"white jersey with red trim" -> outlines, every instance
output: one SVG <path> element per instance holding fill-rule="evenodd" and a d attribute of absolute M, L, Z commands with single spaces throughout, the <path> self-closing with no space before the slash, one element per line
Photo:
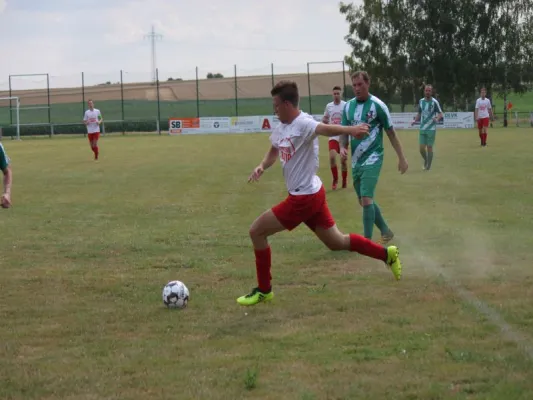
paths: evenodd
<path fill-rule="evenodd" d="M 338 105 L 333 102 L 327 104 L 325 109 L 324 116 L 327 120 L 327 123 L 330 124 L 340 125 L 342 121 L 342 113 L 346 102 L 342 99 Z M 339 136 L 329 137 L 330 142 L 332 140 L 339 141 Z"/>
<path fill-rule="evenodd" d="M 488 98 L 482 99 L 483 98 L 478 98 L 476 102 L 475 108 L 478 109 L 478 117 L 479 119 L 484 118 L 489 118 L 490 116 L 489 111 L 491 108 L 491 103 L 489 99 Z"/>
<path fill-rule="evenodd" d="M 270 137 L 272 145 L 279 150 L 279 155 L 288 192 L 293 195 L 305 195 L 317 193 L 322 186 L 322 182 L 316 174 L 319 164 L 319 142 L 315 130 L 319 123 L 310 115 L 302 111 L 290 124 L 281 123 L 275 128 Z"/>
<path fill-rule="evenodd" d="M 83 120 L 88 122 L 87 127 L 87 132 L 90 133 L 99 133 L 100 131 L 99 118 L 101 118 L 101 113 L 99 109 L 94 108 L 93 110 L 87 109 L 84 115 L 84 119 Z"/>

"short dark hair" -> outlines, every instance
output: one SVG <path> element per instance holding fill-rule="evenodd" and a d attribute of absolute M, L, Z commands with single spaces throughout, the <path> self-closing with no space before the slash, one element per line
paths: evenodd
<path fill-rule="evenodd" d="M 334 86 L 333 89 L 333 91 L 338 90 L 339 90 L 340 92 L 341 88 L 340 86 Z"/>
<path fill-rule="evenodd" d="M 351 77 L 352 81 L 354 78 L 361 77 L 362 77 L 363 81 L 368 84 L 370 82 L 370 78 L 369 74 L 365 71 L 356 71 L 352 73 Z"/>
<path fill-rule="evenodd" d="M 299 93 L 297 84 L 293 81 L 285 80 L 280 81 L 272 88 L 271 93 L 272 96 L 279 96 L 282 101 L 287 101 L 295 107 L 297 107 L 299 103 Z"/>

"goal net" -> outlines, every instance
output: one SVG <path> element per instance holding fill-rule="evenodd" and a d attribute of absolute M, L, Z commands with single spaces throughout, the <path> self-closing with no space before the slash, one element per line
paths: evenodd
<path fill-rule="evenodd" d="M 0 97 L 0 128 L 2 136 L 10 136 L 20 141 L 20 101 L 19 97 Z"/>

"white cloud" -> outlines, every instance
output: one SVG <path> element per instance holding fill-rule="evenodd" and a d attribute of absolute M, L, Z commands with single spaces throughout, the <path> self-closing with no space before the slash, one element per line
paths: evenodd
<path fill-rule="evenodd" d="M 157 63 L 162 76 L 193 78 L 196 65 L 203 73 L 210 71 L 232 75 L 234 63 L 242 73 L 252 72 L 268 73 L 272 62 L 277 72 L 303 72 L 308 61 L 340 60 L 350 51 L 343 39 L 349 28 L 338 10 L 338 0 L 270 0 L 266 2 L 243 0 L 224 0 L 223 5 L 209 0 L 195 0 L 188 2 L 169 0 L 94 0 L 87 2 L 68 0 L 49 0 L 36 3 L 32 0 L 17 0 L 6 5 L 6 0 L 0 2 L 0 43 L 5 60 L 0 65 L 0 91 L 9 74 L 20 73 L 48 72 L 54 77 L 52 85 L 61 85 L 62 75 L 64 82 L 75 76 L 75 81 L 82 71 L 100 81 L 116 81 L 121 69 L 125 70 L 128 81 L 150 79 L 150 43 L 145 37 L 153 26 L 164 37 L 157 42 Z"/>

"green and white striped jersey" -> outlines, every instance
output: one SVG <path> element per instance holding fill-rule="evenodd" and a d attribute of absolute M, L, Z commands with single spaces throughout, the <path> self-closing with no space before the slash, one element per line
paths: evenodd
<path fill-rule="evenodd" d="M 2 171 L 6 169 L 9 164 L 10 160 L 6 153 L 2 143 L 0 143 L 0 170 Z"/>
<path fill-rule="evenodd" d="M 432 119 L 440 113 L 443 113 L 439 103 L 435 98 L 431 97 L 431 99 L 427 100 L 424 98 L 420 99 L 418 111 L 421 115 L 420 120 L 420 131 L 436 131 L 437 123 Z"/>
<path fill-rule="evenodd" d="M 385 103 L 375 96 L 370 94 L 366 101 L 359 101 L 355 98 L 347 102 L 344 108 L 342 116 L 342 126 L 351 126 L 365 123 L 369 125 L 369 135 L 360 140 L 354 137 L 350 137 L 351 143 L 352 167 L 374 165 L 383 162 L 384 151 L 383 142 L 383 129 L 387 130 L 393 127 L 392 120 L 388 108 Z"/>

